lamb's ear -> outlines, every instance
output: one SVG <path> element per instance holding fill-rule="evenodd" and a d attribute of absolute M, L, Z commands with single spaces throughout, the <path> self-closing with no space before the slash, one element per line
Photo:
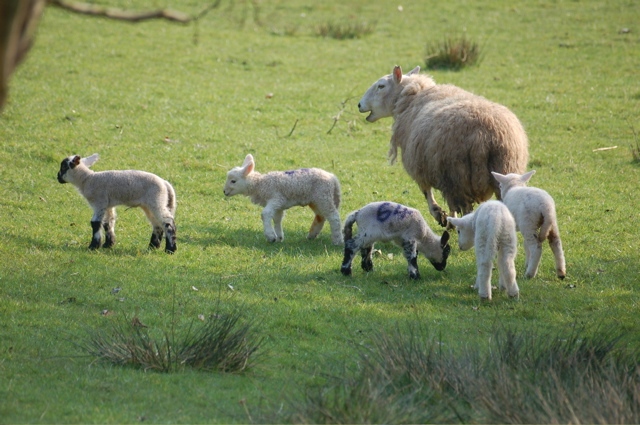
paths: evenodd
<path fill-rule="evenodd" d="M 86 158 L 82 158 L 81 162 L 87 167 L 91 167 L 94 163 L 98 161 L 99 157 L 100 156 L 96 153 Z"/>
<path fill-rule="evenodd" d="M 396 84 L 399 84 L 401 81 L 403 76 L 401 67 L 396 65 L 393 70 L 393 79 Z"/>
<path fill-rule="evenodd" d="M 418 74 L 420 70 L 420 66 L 416 66 L 415 68 L 405 75 L 409 76 L 414 74 Z"/>
<path fill-rule="evenodd" d="M 245 158 L 245 159 L 242 166 L 243 170 L 243 175 L 246 176 L 252 172 L 253 172 L 255 165 L 254 159 L 252 155 L 248 154 Z"/>
<path fill-rule="evenodd" d="M 494 177 L 499 183 L 503 183 L 504 181 L 505 175 L 503 175 L 499 173 L 491 171 L 491 173 Z"/>
<path fill-rule="evenodd" d="M 449 240 L 450 236 L 449 232 L 447 231 L 445 231 L 442 236 L 440 240 L 440 244 L 443 249 L 447 244 Z"/>
<path fill-rule="evenodd" d="M 70 168 L 74 168 L 78 165 L 79 165 L 81 161 L 81 157 L 78 155 L 76 155 L 71 159 L 70 164 Z"/>
<path fill-rule="evenodd" d="M 524 174 L 520 177 L 520 179 L 523 183 L 527 183 L 535 173 L 536 171 L 534 170 L 532 170 Z"/>
<path fill-rule="evenodd" d="M 447 221 L 451 224 L 457 227 L 459 227 L 459 225 L 463 223 L 463 219 L 462 218 L 448 217 L 447 216 Z M 443 236 L 444 238 L 444 235 Z"/>

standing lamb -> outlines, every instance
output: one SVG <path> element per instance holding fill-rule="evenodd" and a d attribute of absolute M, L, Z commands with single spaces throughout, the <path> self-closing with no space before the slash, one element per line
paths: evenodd
<path fill-rule="evenodd" d="M 526 186 L 531 177 L 535 174 L 535 169 L 523 175 L 512 173 L 505 175 L 496 172 L 492 173 L 500 185 L 502 200 L 515 218 L 517 229 L 522 233 L 524 241 L 526 277 L 531 278 L 536 276 L 541 259 L 542 249 L 542 243 L 547 239 L 555 258 L 556 272 L 558 278 L 564 279 L 566 275 L 566 265 L 557 220 L 554 199 L 545 191 L 538 188 Z"/>
<path fill-rule="evenodd" d="M 315 216 L 308 234 L 307 239 L 315 239 L 321 231 L 327 219 L 330 223 L 333 244 L 338 245 L 342 244 L 341 225 L 339 210 L 341 199 L 341 191 L 339 182 L 335 175 L 318 168 L 305 168 L 287 171 L 275 171 L 265 174 L 261 174 L 254 170 L 255 164 L 253 156 L 248 153 L 242 166 L 234 168 L 228 172 L 224 190 L 225 196 L 232 196 L 240 194 L 250 197 L 252 203 L 263 206 L 262 217 L 265 236 L 269 242 L 284 241 L 282 222 L 285 210 L 295 206 L 308 206 L 314 211 Z"/>
<path fill-rule="evenodd" d="M 172 254 L 176 251 L 176 229 L 174 220 L 176 209 L 176 194 L 170 183 L 155 175 L 147 172 L 135 170 L 123 170 L 95 172 L 89 169 L 99 158 L 98 154 L 94 154 L 87 158 L 82 158 L 78 155 L 72 155 L 62 161 L 57 177 L 60 183 L 72 183 L 89 203 L 94 212 L 91 222 L 93 234 L 89 249 L 98 249 L 101 244 L 101 228 L 104 229 L 105 235 L 104 249 L 115 245 L 115 225 L 116 217 L 115 206 L 124 205 L 131 207 L 141 207 L 153 227 L 149 248 L 159 248 L 164 234 L 166 234 L 165 252 Z"/>
<path fill-rule="evenodd" d="M 517 241 L 515 220 L 505 205 L 501 202 L 492 200 L 481 204 L 476 211 L 461 218 L 448 217 L 447 220 L 457 228 L 459 246 L 461 250 L 467 250 L 475 246 L 477 273 L 476 281 L 474 288 L 478 289 L 480 298 L 491 300 L 492 296 L 491 281 L 493 262 L 494 258 L 498 256 L 499 285 L 501 289 L 505 289 L 510 297 L 518 298 L 519 290 L 516 280 L 515 260 L 517 251 Z"/>
<path fill-rule="evenodd" d="M 408 270 L 410 279 L 420 279 L 417 261 L 417 253 L 421 252 L 432 264 L 439 271 L 444 270 L 450 250 L 448 243 L 449 233 L 445 231 L 442 237 L 438 237 L 429 227 L 418 210 L 399 204 L 391 202 L 373 202 L 350 214 L 345 221 L 344 228 L 345 250 L 341 271 L 343 275 L 351 275 L 352 267 L 352 261 L 359 250 L 362 257 L 361 267 L 367 272 L 373 269 L 372 255 L 374 243 L 378 241 L 392 241 L 403 248 L 405 257 L 408 263 Z M 354 239 L 352 229 L 355 222 L 358 226 L 358 233 Z"/>
<path fill-rule="evenodd" d="M 503 173 L 524 172 L 528 159 L 528 143 L 526 134 L 518 118 L 507 108 L 452 85 L 436 84 L 431 77 L 419 74 L 419 66 L 404 76 L 400 67 L 396 66 L 391 74 L 381 78 L 370 87 L 360 101 L 358 106 L 361 113 L 370 112 L 366 119 L 370 122 L 393 115 L 394 121 L 389 153 L 391 163 L 395 162 L 398 148 L 402 148 L 402 159 L 405 170 L 416 181 L 427 200 L 431 215 L 443 226 L 447 225 L 447 215 L 435 201 L 432 188 L 440 190 L 448 206 L 450 215 L 455 217 L 457 213 L 467 214 L 473 210 L 473 204 L 485 201 L 495 194 L 499 200 L 501 191 L 489 172 L 498 171 Z"/>

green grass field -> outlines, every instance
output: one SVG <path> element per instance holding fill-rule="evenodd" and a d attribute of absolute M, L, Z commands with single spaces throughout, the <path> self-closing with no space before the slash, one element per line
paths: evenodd
<path fill-rule="evenodd" d="M 485 346 L 496 324 L 556 331 L 579 324 L 588 329 L 613 329 L 626 333 L 630 346 L 640 345 L 640 220 L 637 208 L 640 168 L 632 153 L 640 147 L 640 9 L 634 1 L 509 1 L 391 2 L 225 1 L 191 26 L 158 21 L 133 24 L 83 16 L 47 6 L 31 53 L 12 78 L 9 100 L 0 121 L 0 423 L 218 423 L 271 421 L 309 386 L 322 383 L 327 372 L 358 361 L 357 346 L 367 344 L 374 332 L 419 323 L 451 346 Z M 350 279 L 339 274 L 343 248 L 332 246 L 328 226 L 316 241 L 304 238 L 314 215 L 307 209 L 290 209 L 284 221 L 285 242 L 271 245 L 264 240 L 259 208 L 244 197 L 225 198 L 222 191 L 227 171 L 252 153 L 258 172 L 317 166 L 338 175 L 343 189 L 342 215 L 375 200 L 392 200 L 420 209 L 437 234 L 443 231 L 428 214 L 425 199 L 399 163 L 390 167 L 386 157 L 392 119 L 367 124 L 356 106 L 367 87 L 397 64 L 407 70 L 424 65 L 426 45 L 457 33 L 481 44 L 482 63 L 459 72 L 431 71 L 437 83 L 451 83 L 510 107 L 522 121 L 530 138 L 530 168 L 537 171 L 531 183 L 548 191 L 555 198 L 567 264 L 567 280 L 556 279 L 551 252 L 545 244 L 540 272 L 533 280 L 524 280 L 524 251 L 520 244 L 517 265 L 521 298 L 517 302 L 496 291 L 492 302 L 481 304 L 474 289 L 475 253 L 458 251 L 455 235 L 446 271 L 439 273 L 421 256 L 421 282 L 409 281 L 401 248 L 381 243 L 373 272 L 366 274 L 356 266 Z M 155 333 L 175 325 L 180 332 L 199 317 L 239 307 L 265 338 L 259 363 L 241 374 L 223 374 L 186 369 L 164 374 L 97 362 L 78 347 L 91 329 L 108 329 L 113 323 L 135 315 Z M 89 252 L 91 210 L 73 187 L 56 182 L 60 161 L 71 154 L 88 155 L 98 152 L 102 157 L 93 170 L 142 169 L 160 175 L 174 185 L 178 199 L 178 252 L 147 251 L 150 228 L 140 209 L 118 208 L 117 245 L 111 250 Z M 318 28 L 331 22 L 365 22 L 372 33 L 345 40 L 317 36 Z M 168 7 L 195 14 L 207 5 L 196 0 L 99 2 L 129 9 Z"/>

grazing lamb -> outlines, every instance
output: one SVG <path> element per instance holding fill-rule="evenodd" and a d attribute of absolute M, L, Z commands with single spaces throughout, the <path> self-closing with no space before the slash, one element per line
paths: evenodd
<path fill-rule="evenodd" d="M 449 233 L 445 231 L 440 238 L 431 230 L 418 210 L 399 204 L 391 202 L 373 202 L 354 212 L 347 217 L 344 226 L 345 251 L 341 271 L 343 275 L 351 275 L 352 267 L 352 261 L 359 250 L 362 257 L 361 267 L 367 272 L 373 269 L 372 255 L 374 243 L 378 241 L 392 241 L 403 248 L 405 257 L 408 263 L 408 270 L 410 279 L 420 279 L 417 261 L 417 255 L 420 251 L 432 264 L 439 271 L 444 270 L 450 250 L 448 243 Z M 358 224 L 358 234 L 353 238 L 352 233 L 353 223 Z"/>
<path fill-rule="evenodd" d="M 419 66 L 404 76 L 400 67 L 396 66 L 391 74 L 381 78 L 370 87 L 360 101 L 358 106 L 361 113 L 370 112 L 365 120 L 372 122 L 385 117 L 394 116 L 393 133 L 390 142 L 389 156 L 392 164 L 396 159 L 398 147 L 402 149 L 402 159 L 405 170 L 416 181 L 427 200 L 431 215 L 443 226 L 447 225 L 447 215 L 435 201 L 432 188 L 440 190 L 448 206 L 450 215 L 455 217 L 457 213 L 467 214 L 473 210 L 473 204 L 485 201 L 495 194 L 499 200 L 501 191 L 489 172 L 524 172 L 528 159 L 528 143 L 526 133 L 516 116 L 507 108 L 452 85 L 436 84 L 431 77 L 419 74 Z"/>
<path fill-rule="evenodd" d="M 234 168 L 228 172 L 224 190 L 225 196 L 232 196 L 240 194 L 250 197 L 252 203 L 263 206 L 262 217 L 265 236 L 269 242 L 284 241 L 282 222 L 285 210 L 295 206 L 308 206 L 314 211 L 315 216 L 308 234 L 307 239 L 315 239 L 321 231 L 327 219 L 330 223 L 333 244 L 338 245 L 342 244 L 341 225 L 339 210 L 341 199 L 341 191 L 339 182 L 335 175 L 318 168 L 305 168 L 287 171 L 275 171 L 265 174 L 261 174 L 254 170 L 255 164 L 253 156 L 248 153 L 242 166 Z"/>
<path fill-rule="evenodd" d="M 558 278 L 564 279 L 566 275 L 566 265 L 557 220 L 554 200 L 547 192 L 538 188 L 525 186 L 536 171 L 533 170 L 523 175 L 512 173 L 505 175 L 496 172 L 492 173 L 500 185 L 502 200 L 515 218 L 517 229 L 522 233 L 524 241 L 526 277 L 531 278 L 536 276 L 541 258 L 542 250 L 542 243 L 547 239 L 555 258 L 556 272 Z"/>
<path fill-rule="evenodd" d="M 461 218 L 448 217 L 447 220 L 457 227 L 459 246 L 461 250 L 467 250 L 475 246 L 477 273 L 476 281 L 474 288 L 478 289 L 480 298 L 491 300 L 492 296 L 491 281 L 493 263 L 494 257 L 498 256 L 499 283 L 501 289 L 505 289 L 510 297 L 519 297 L 519 290 L 516 280 L 515 260 L 517 249 L 516 225 L 513 217 L 505 205 L 498 201 L 488 201 L 481 204 L 476 211 Z"/>
<path fill-rule="evenodd" d="M 153 228 L 149 248 L 159 248 L 164 234 L 166 234 L 165 252 L 172 254 L 176 251 L 176 228 L 174 220 L 176 209 L 176 194 L 170 183 L 151 173 L 135 170 L 124 170 L 95 172 L 89 169 L 99 158 L 98 153 L 86 158 L 82 158 L 77 154 L 64 159 L 61 164 L 57 177 L 60 183 L 72 183 L 89 203 L 94 212 L 91 222 L 93 234 L 89 249 L 98 249 L 101 244 L 101 228 L 104 229 L 105 235 L 104 249 L 115 245 L 115 226 L 116 216 L 115 207 L 119 205 L 142 208 Z"/>

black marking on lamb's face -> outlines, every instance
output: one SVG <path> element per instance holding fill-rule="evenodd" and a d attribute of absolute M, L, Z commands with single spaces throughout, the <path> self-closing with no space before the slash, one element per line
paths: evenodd
<path fill-rule="evenodd" d="M 443 258 L 441 262 L 436 262 L 430 259 L 431 260 L 429 260 L 434 267 L 437 271 L 443 271 L 446 267 L 447 260 L 450 253 L 451 248 L 449 244 L 446 244 L 443 248 Z"/>
<path fill-rule="evenodd" d="M 65 158 L 61 163 L 59 173 L 58 171 L 57 178 L 60 184 L 61 183 L 67 183 L 64 179 L 63 177 L 67 171 L 73 167 L 71 163 L 68 158 Z"/>

